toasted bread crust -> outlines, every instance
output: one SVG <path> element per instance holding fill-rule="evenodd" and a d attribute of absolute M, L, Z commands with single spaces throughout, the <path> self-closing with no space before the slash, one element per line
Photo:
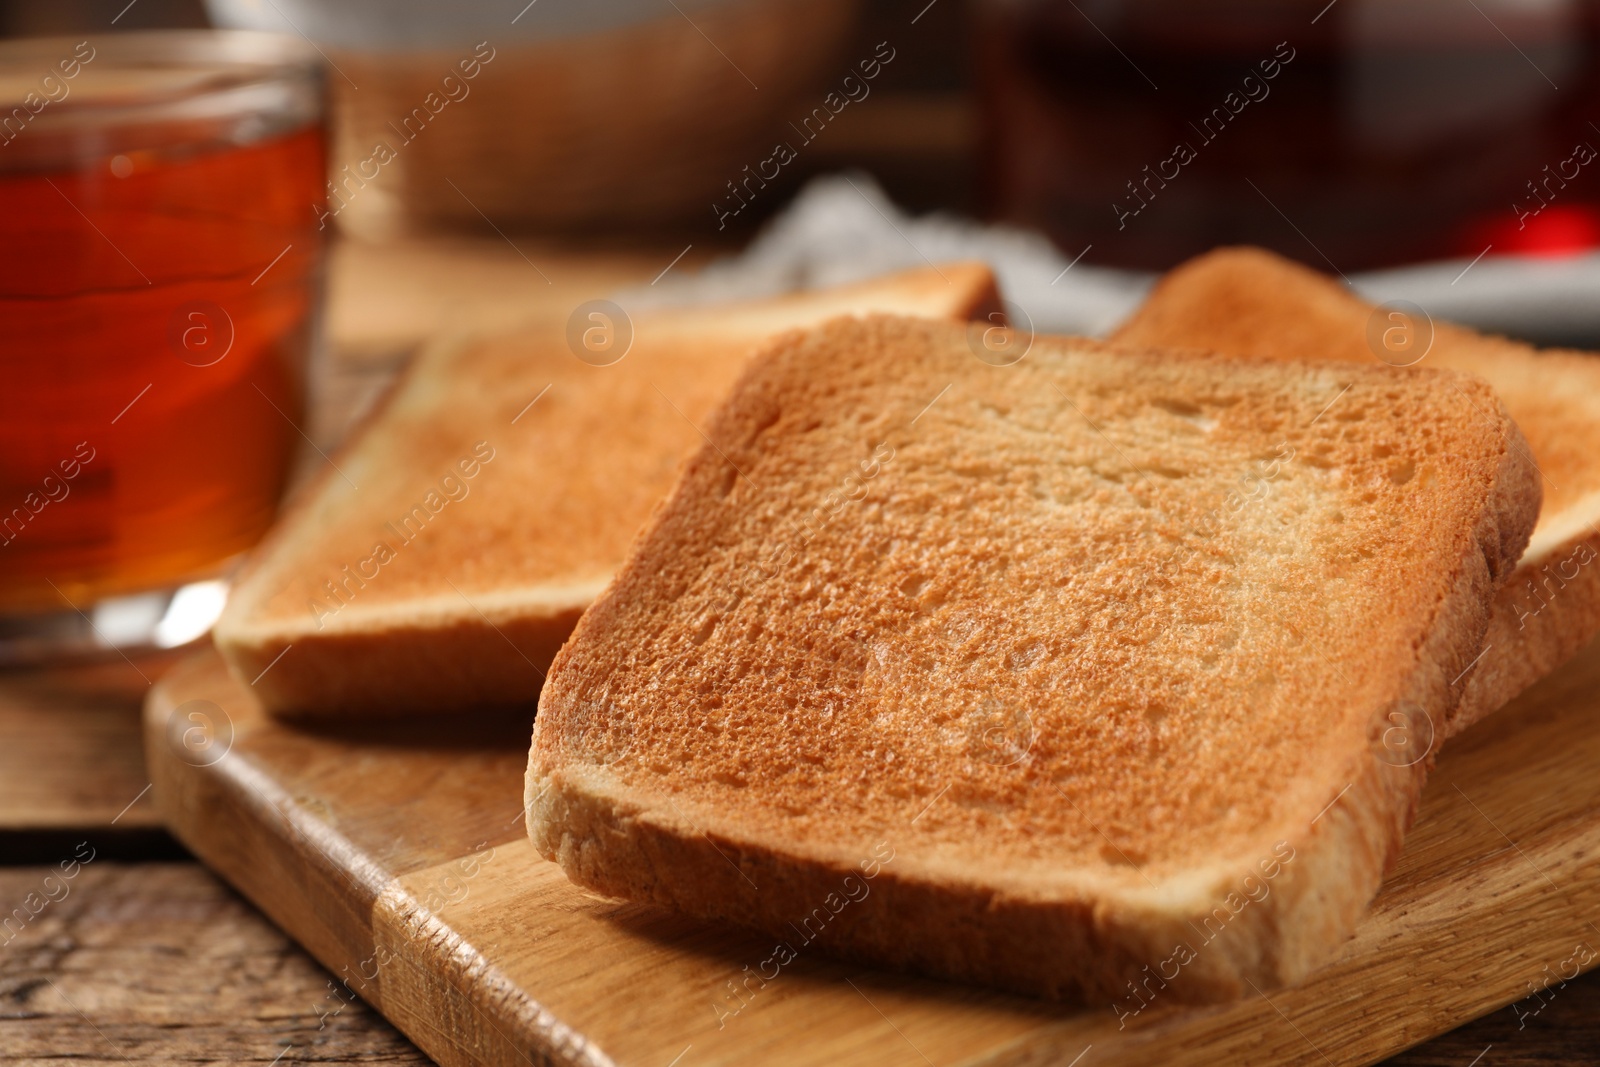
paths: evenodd
<path fill-rule="evenodd" d="M 1545 510 L 1526 556 L 1499 594 L 1483 658 L 1463 681 L 1465 692 L 1445 731 L 1452 735 L 1501 707 L 1582 649 L 1600 632 L 1600 566 L 1590 566 L 1600 555 L 1600 408 L 1600 359 L 1584 353 L 1536 350 L 1527 345 L 1444 323 L 1434 323 L 1433 345 L 1418 366 L 1451 368 L 1477 374 L 1490 381 L 1527 437 L 1527 451 L 1544 474 Z M 1194 347 L 1279 359 L 1332 359 L 1378 365 L 1366 334 L 1374 307 L 1349 293 L 1330 277 L 1258 249 L 1234 248 L 1207 253 L 1169 272 L 1111 340 L 1121 345 Z"/>
<path fill-rule="evenodd" d="M 549 664 L 583 612 L 580 606 L 545 616 L 522 612 L 497 625 L 483 618 L 458 616 L 427 625 L 345 632 L 318 639 L 301 639 L 285 644 L 232 643 L 231 669 L 244 680 L 257 679 L 254 689 L 279 717 L 317 719 L 336 712 L 429 713 L 462 706 L 464 693 L 473 706 L 528 704 L 535 702 Z M 279 672 L 294 657 L 291 669 Z"/>
<path fill-rule="evenodd" d="M 696 427 L 737 375 L 749 350 L 768 334 L 842 313 L 884 307 L 961 321 L 999 308 L 993 275 L 980 264 L 951 264 L 835 288 L 713 308 L 653 312 L 638 318 L 633 349 L 614 367 L 585 366 L 567 348 L 565 321 L 545 323 L 516 336 L 440 341 L 424 351 L 326 469 L 298 496 L 240 574 L 214 637 L 230 668 L 275 714 L 298 717 L 427 713 L 534 700 L 554 652 L 623 558 L 636 531 L 669 488 L 678 463 L 701 441 Z M 461 499 L 440 494 L 443 477 L 452 477 Z M 550 393 L 518 423 L 514 421 L 548 385 Z M 394 556 L 380 565 L 372 554 L 378 542 Z M 417 508 L 432 491 L 435 518 Z M 398 528 L 414 512 L 423 529 Z"/>
<path fill-rule="evenodd" d="M 1285 759 L 1266 794 L 1242 768 L 1237 802 L 1254 811 L 1236 836 L 1201 804 L 1163 820 L 1139 807 L 1157 800 L 1136 783 L 1163 780 L 1135 753 L 1071 770 L 1097 783 L 1072 799 L 1035 757 L 1057 740 L 1051 730 L 1098 728 L 1035 704 L 1041 735 L 1012 775 L 915 750 L 890 763 L 843 745 L 884 718 L 886 705 L 826 680 L 845 646 L 781 613 L 794 594 L 748 593 L 762 603 L 741 616 L 740 597 L 710 627 L 698 621 L 699 580 L 720 586 L 736 579 L 741 542 L 770 526 L 790 481 L 803 493 L 811 472 L 806 434 L 854 433 L 849 420 L 902 399 L 894 379 L 909 374 L 930 397 L 943 381 L 976 390 L 986 368 L 962 364 L 960 337 L 930 325 L 874 318 L 772 343 L 710 424 L 709 436 L 629 562 L 557 657 L 536 721 L 525 794 L 533 845 L 584 887 L 764 930 L 802 952 L 809 942 L 797 924 L 854 878 L 871 888 L 832 915 L 818 945 L 849 958 L 1055 998 L 1116 1001 L 1185 943 L 1197 950 L 1161 987 L 1173 1000 L 1214 1001 L 1295 981 L 1327 958 L 1349 935 L 1399 850 L 1433 756 L 1429 725 L 1445 722 L 1459 692 L 1450 683 L 1480 651 L 1494 592 L 1521 552 L 1538 510 L 1539 487 L 1514 454 L 1518 432 L 1482 382 L 1441 375 L 1431 392 L 1414 380 L 1394 395 L 1458 423 L 1459 498 L 1448 506 L 1424 493 L 1413 521 L 1425 528 L 1396 553 L 1426 548 L 1438 571 L 1409 570 L 1404 640 L 1371 637 L 1383 650 L 1344 645 L 1298 670 L 1328 677 L 1308 684 L 1340 725 L 1326 750 L 1303 752 L 1270 738 Z M 1060 387 L 1119 411 L 1118 383 L 1211 381 L 1242 396 L 1267 387 L 1269 367 L 1207 357 L 1134 355 L 1140 366 L 1109 377 L 1103 393 L 1061 371 Z M 863 627 L 865 586 L 832 555 L 871 533 L 844 516 L 845 529 L 807 560 L 826 589 L 848 606 L 831 625 L 843 634 Z M 1214 906 L 1274 856 L 1275 842 L 1287 842 L 1293 860 L 1276 864 L 1269 893 L 1235 914 L 1216 940 L 1195 943 Z M 1089 342 L 1040 339 L 1029 359 L 1050 369 L 1117 357 Z M 1302 369 L 1279 381 L 1286 393 L 1313 379 L 1332 397 L 1340 379 L 1382 393 L 1382 372 Z M 1048 392 L 1034 385 L 972 401 L 929 433 L 967 425 L 975 413 Z M 759 618 L 763 653 L 699 636 L 749 624 Z M 936 521 L 901 551 L 913 557 L 974 530 L 946 530 Z M 1118 800 L 1131 810 L 1121 828 L 1079 806 Z M 1397 728 L 1418 739 L 1403 761 L 1384 757 L 1382 746 Z M 938 782 L 961 786 L 973 811 L 941 809 Z M 1494 427 L 1473 429 L 1458 393 L 1494 412 Z M 826 716 L 784 712 L 785 699 L 814 709 L 813 685 L 830 694 Z M 932 733 L 943 709 L 910 693 L 922 731 Z M 1094 674 L 1083 692 L 1124 693 L 1123 677 Z M 807 758 L 807 741 L 827 769 L 810 776 L 787 765 Z M 774 677 L 769 687 L 733 690 L 717 678 Z M 880 389 L 858 390 L 862 367 L 878 361 Z M 1315 634 L 1318 619 L 1304 613 L 1283 622 Z M 1112 432 L 1092 406 L 1077 413 L 1103 433 Z M 717 544 L 711 531 L 732 526 L 739 541 Z M 721 753 L 735 749 L 748 765 L 741 774 Z M 1155 496 L 1150 508 L 1177 507 L 1181 497 Z M 770 657 L 789 646 L 802 650 L 781 665 Z M 691 661 L 677 659 L 678 638 L 693 646 Z M 908 466 L 935 454 L 904 449 Z M 837 385 L 816 385 L 821 365 Z M 970 453 L 953 440 L 956 467 Z M 990 595 L 1015 613 L 998 584 Z"/>

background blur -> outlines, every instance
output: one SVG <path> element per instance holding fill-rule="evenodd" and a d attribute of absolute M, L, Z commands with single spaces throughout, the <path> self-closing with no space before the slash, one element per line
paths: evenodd
<path fill-rule="evenodd" d="M 373 240 L 444 228 L 581 234 L 588 241 L 694 240 L 700 249 L 738 246 L 813 176 L 849 169 L 873 176 L 894 203 L 914 214 L 937 209 L 1035 228 L 1085 263 L 1158 270 L 1220 243 L 1261 243 L 1325 270 L 1356 271 L 1433 259 L 1507 253 L 1568 254 L 1596 247 L 1600 222 L 1587 155 L 1600 143 L 1600 80 L 1596 64 L 1600 6 L 1588 0 L 876 0 L 565 3 L 561 0 L 456 4 L 431 17 L 426 4 L 241 0 L 3 0 L 0 32 L 13 36 L 224 24 L 282 29 L 312 38 L 337 66 L 332 171 L 367 158 L 374 136 L 390 136 L 456 58 L 482 39 L 497 51 L 467 101 L 406 150 L 381 193 L 351 198 L 340 228 Z"/>
<path fill-rule="evenodd" d="M 567 120 L 593 134 L 589 144 L 564 143 L 549 150 L 570 160 L 575 146 L 590 149 L 584 169 L 607 174 L 610 189 L 659 186 L 674 161 L 697 164 L 704 177 L 651 216 L 614 203 L 608 213 L 577 204 L 527 204 L 528 219 L 494 220 L 510 230 L 581 229 L 586 237 L 626 242 L 681 233 L 734 247 L 779 209 L 808 178 L 847 167 L 864 168 L 901 204 L 918 212 L 942 207 L 966 212 L 976 208 L 978 124 L 971 72 L 970 9 L 955 0 L 938 0 L 911 26 L 910 22 L 927 4 L 880 0 L 679 5 L 717 42 L 708 41 L 666 0 L 608 5 L 626 10 L 635 24 L 601 28 L 592 53 L 576 56 L 568 85 L 508 85 L 571 49 L 582 30 L 548 15 L 571 15 L 578 4 L 541 0 L 513 26 L 509 23 L 526 1 L 435 5 L 448 11 L 446 33 L 418 32 L 435 46 L 411 49 L 387 41 L 368 64 L 374 77 L 392 80 L 366 89 L 369 97 L 386 95 L 378 125 L 405 115 L 456 61 L 482 39 L 502 49 L 474 89 L 505 90 L 495 115 L 473 116 L 496 146 L 491 169 L 504 168 L 517 140 L 544 137 L 537 127 L 568 116 L 538 112 L 534 94 L 553 112 L 558 103 L 585 113 Z M 0 34 L 12 37 L 217 25 L 202 0 L 0 0 Z M 801 140 L 786 124 L 800 119 L 885 39 L 897 53 L 869 85 L 871 107 L 849 107 L 741 213 L 720 230 L 710 204 L 731 198 L 725 183 L 770 155 L 774 137 Z M 555 57 L 525 43 L 528 53 L 504 63 L 506 40 L 536 40 L 541 16 L 560 25 L 562 44 Z M 268 25 L 297 5 L 244 0 L 215 6 Z M 676 101 L 683 110 L 670 114 L 658 98 L 687 75 L 699 76 L 699 98 Z M 648 83 L 637 66 L 640 51 L 665 53 L 663 82 Z M 317 40 L 359 84 L 362 57 Z M 491 226 L 462 204 L 468 218 L 448 208 L 447 221 L 492 235 Z M 739 126 L 719 139 L 720 159 L 694 158 L 708 133 Z M 752 90 L 718 47 L 755 78 L 763 65 L 774 81 Z M 753 25 L 718 23 L 717 7 L 743 9 Z M 461 12 L 483 9 L 484 32 L 464 31 Z M 331 90 L 352 99 L 361 95 L 335 73 Z M 773 120 L 752 123 L 749 107 L 758 98 Z M 515 190 L 519 200 L 549 200 L 525 187 Z M 371 9 L 371 4 L 312 4 L 307 7 Z M 335 147 L 329 160 L 334 169 L 347 162 Z M 307 19 L 294 19 L 311 37 L 319 37 Z M 624 111 L 640 115 L 644 129 L 624 128 L 634 119 Z M 631 170 L 642 158 L 651 160 L 651 171 Z M 643 135 L 647 144 L 620 143 Z M 405 66 L 424 71 L 411 80 Z M 563 191 L 576 197 L 568 178 Z"/>

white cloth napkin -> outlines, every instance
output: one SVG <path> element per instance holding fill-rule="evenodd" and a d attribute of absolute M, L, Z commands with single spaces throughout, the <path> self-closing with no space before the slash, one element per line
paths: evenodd
<path fill-rule="evenodd" d="M 1092 247 L 1081 261 L 1062 254 L 1042 235 L 1007 226 L 989 226 L 939 213 L 915 218 L 899 210 L 869 176 L 844 174 L 815 178 L 740 254 L 713 262 L 698 274 L 672 276 L 619 297 L 625 306 L 702 304 L 844 283 L 889 271 L 959 259 L 982 259 L 996 271 L 1013 320 L 1042 332 L 1100 336 L 1110 331 L 1140 302 L 1154 280 L 1154 274 L 1090 266 Z M 1492 251 L 1477 260 L 1444 261 L 1348 277 L 1358 293 L 1376 302 L 1398 299 L 1413 301 L 1433 317 L 1547 342 L 1600 342 L 1600 254 L 1555 259 L 1493 255 Z M 1308 260 L 1317 266 L 1316 252 L 1308 247 Z"/>

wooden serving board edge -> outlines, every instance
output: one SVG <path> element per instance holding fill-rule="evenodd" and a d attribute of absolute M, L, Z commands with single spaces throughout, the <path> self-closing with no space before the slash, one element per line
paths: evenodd
<path fill-rule="evenodd" d="M 1571 958 L 1574 941 L 1600 946 L 1600 810 L 1576 811 L 1556 796 L 1542 813 L 1519 796 L 1514 813 L 1495 819 L 1450 780 L 1455 766 L 1441 768 L 1425 797 L 1421 829 L 1347 953 L 1300 987 L 1213 1009 L 1162 1014 L 1121 1038 L 1115 1059 L 1090 1063 L 1370 1063 L 1529 994 L 1553 964 Z M 449 863 L 393 876 L 319 816 L 314 799 L 291 797 L 247 758 L 230 758 L 224 766 L 197 766 L 173 756 L 166 734 L 167 714 L 188 695 L 162 682 L 147 702 L 146 737 L 155 796 L 175 835 L 337 975 L 383 951 L 400 959 L 420 939 L 453 963 L 449 967 L 398 967 L 358 991 L 441 1064 L 609 1064 L 611 1059 L 496 968 L 449 921 L 425 907 L 417 890 Z M 987 1065 L 1067 1062 L 1077 1049 L 1052 1039 L 1049 1026 L 961 1064 Z M 1590 702 L 1600 668 L 1594 662 L 1552 679 L 1544 696 L 1520 703 L 1516 713 L 1533 717 L 1582 693 Z M 490 844 L 508 850 L 512 874 L 539 862 L 517 827 Z M 1496 761 L 1492 735 L 1458 763 L 1468 775 Z M 1452 883 L 1449 899 L 1437 892 L 1441 868 Z M 1533 784 L 1544 781 L 1536 766 L 1522 768 Z M 1527 762 L 1539 755 L 1526 749 L 1513 754 Z M 1584 736 L 1589 755 L 1600 745 Z"/>

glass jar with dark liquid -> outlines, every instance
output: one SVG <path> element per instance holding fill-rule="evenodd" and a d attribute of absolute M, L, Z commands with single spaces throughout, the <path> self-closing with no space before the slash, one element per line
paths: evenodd
<path fill-rule="evenodd" d="M 1578 251 L 1600 245 L 1600 72 L 1596 66 L 1600 5 L 1586 0 L 981 0 L 976 17 L 978 72 L 985 116 L 984 193 L 992 215 L 1045 230 L 1071 256 L 1092 245 L 1088 261 L 1159 270 L 1221 244 L 1260 244 L 1325 269 L 1351 271 L 1433 258 L 1497 253 Z"/>

